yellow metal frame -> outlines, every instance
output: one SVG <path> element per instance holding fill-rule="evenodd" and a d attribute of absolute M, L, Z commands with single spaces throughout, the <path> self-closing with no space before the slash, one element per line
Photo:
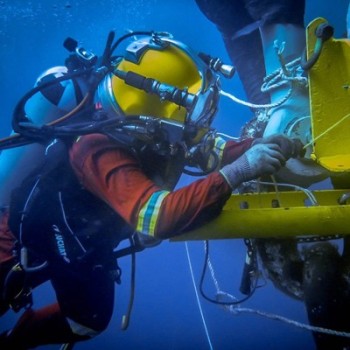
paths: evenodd
<path fill-rule="evenodd" d="M 221 214 L 215 219 L 197 229 L 172 239 L 173 241 L 242 238 L 292 237 L 299 236 L 318 235 L 322 236 L 339 234 L 350 235 L 350 203 L 339 204 L 339 200 L 350 191 L 350 190 L 325 190 L 313 192 L 318 204 L 312 206 L 307 195 L 303 191 L 271 193 L 232 195 L 226 204 Z"/>
<path fill-rule="evenodd" d="M 321 53 L 316 63 L 309 71 L 309 89 L 311 114 L 312 132 L 314 141 L 313 150 L 313 159 L 330 171 L 336 173 L 343 173 L 350 172 L 350 40 L 330 38 L 323 43 Z M 328 22 L 322 18 L 317 18 L 308 25 L 307 30 L 307 47 L 308 59 L 312 55 L 316 40 L 315 30 L 321 24 Z"/>
<path fill-rule="evenodd" d="M 349 196 L 350 189 L 340 190 L 333 190 L 313 191 L 318 205 L 312 205 L 306 193 L 297 191 L 273 193 L 273 192 L 236 195 L 232 195 L 217 218 L 203 225 L 198 229 L 172 239 L 172 241 L 244 238 L 281 238 L 312 235 L 323 236 L 342 234 L 350 235 L 350 200 L 340 201 L 345 196 Z M 348 174 L 350 170 L 350 115 L 350 64 L 350 41 L 345 39 L 339 40 L 331 38 L 323 44 L 321 55 L 315 64 L 309 71 L 309 86 L 313 141 L 313 159 L 326 168 L 333 174 Z M 309 58 L 314 50 L 316 39 L 315 30 L 325 19 L 319 18 L 310 23 L 307 29 L 307 53 Z"/>

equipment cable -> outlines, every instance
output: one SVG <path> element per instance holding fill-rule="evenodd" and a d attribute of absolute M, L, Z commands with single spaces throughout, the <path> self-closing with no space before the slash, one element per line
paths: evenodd
<path fill-rule="evenodd" d="M 253 314 L 264 317 L 269 319 L 281 321 L 288 324 L 296 327 L 314 332 L 343 337 L 350 338 L 350 333 L 321 327 L 313 326 L 306 324 L 287 318 L 283 316 L 254 309 L 250 308 L 245 308 L 237 306 L 237 302 L 232 302 L 229 306 L 229 303 L 223 304 L 226 310 L 235 315 L 237 315 L 240 313 L 248 313 Z M 227 293 L 220 290 L 219 284 L 215 276 L 215 272 L 211 264 L 211 276 L 214 284 L 218 293 L 230 298 L 235 299 L 235 297 Z"/>
<path fill-rule="evenodd" d="M 254 293 L 258 287 L 258 283 L 257 272 L 253 277 L 253 285 L 251 290 L 246 296 L 239 300 L 234 297 L 228 293 L 221 291 L 221 290 L 215 277 L 214 270 L 209 258 L 209 245 L 208 241 L 204 241 L 205 255 L 205 261 L 202 272 L 200 280 L 200 291 L 203 298 L 212 303 L 219 305 L 225 306 L 236 305 L 248 300 Z M 204 280 L 206 273 L 207 265 L 210 270 L 212 279 L 216 287 L 217 292 L 216 295 L 216 299 L 211 298 L 206 295 L 203 288 Z M 232 301 L 224 301 L 220 300 L 223 296 L 227 296 Z"/>

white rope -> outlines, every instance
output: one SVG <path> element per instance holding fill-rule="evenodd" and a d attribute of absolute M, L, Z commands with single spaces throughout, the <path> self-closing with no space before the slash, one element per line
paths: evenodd
<path fill-rule="evenodd" d="M 236 301 L 239 300 L 232 295 L 222 290 L 221 289 L 215 275 L 215 272 L 209 256 L 208 254 L 207 263 L 211 276 L 213 282 L 216 290 L 216 300 L 219 301 L 228 300 L 232 301 Z M 208 250 L 207 244 L 208 243 L 204 242 L 204 246 L 205 254 L 207 253 L 207 248 Z"/>
<path fill-rule="evenodd" d="M 301 58 L 298 58 L 286 64 L 284 62 L 281 58 L 281 56 L 283 49 L 284 48 L 280 49 L 278 54 L 281 62 L 281 68 L 278 69 L 264 78 L 264 83 L 262 84 L 261 91 L 266 92 L 273 90 L 285 85 L 291 85 L 291 87 L 283 98 L 278 101 L 274 103 L 266 104 L 254 104 L 247 101 L 242 100 L 233 95 L 222 90 L 219 91 L 221 95 L 229 98 L 233 101 L 237 103 L 248 107 L 254 109 L 269 109 L 274 108 L 282 104 L 291 96 L 293 89 L 293 84 L 297 83 L 300 85 L 307 86 L 308 82 L 307 77 L 298 76 L 297 72 L 300 66 Z"/>
<path fill-rule="evenodd" d="M 264 82 L 261 88 L 261 92 L 267 92 L 271 90 L 275 89 L 281 86 L 296 82 L 306 87 L 308 85 L 308 81 L 307 77 L 300 76 L 302 70 L 300 64 L 301 59 L 300 57 L 296 59 L 286 64 L 285 64 L 283 59 L 280 60 L 281 68 L 277 69 L 273 72 L 264 78 Z"/>
<path fill-rule="evenodd" d="M 233 141 L 238 141 L 242 138 L 233 136 L 220 132 L 217 132 L 216 135 L 227 138 L 228 139 L 235 140 Z"/>
<path fill-rule="evenodd" d="M 307 330 L 315 332 L 322 333 L 330 335 L 338 336 L 350 338 L 350 333 L 346 332 L 329 329 L 321 327 L 313 326 L 296 321 L 276 314 L 269 313 L 262 311 L 249 308 L 243 308 L 238 306 L 232 305 L 225 305 L 224 308 L 234 315 L 241 313 L 248 313 L 253 314 L 264 317 L 270 319 L 281 321 L 290 325 Z M 235 300 L 237 299 L 228 293 L 222 292 L 219 287 L 219 284 L 215 276 L 215 272 L 211 263 L 208 263 L 213 281 L 214 284 L 217 291 L 217 299 L 224 296 Z"/>
<path fill-rule="evenodd" d="M 207 262 L 210 272 L 215 288 L 217 293 L 220 293 L 221 291 L 219 287 L 219 285 L 217 279 L 216 280 L 214 269 L 210 260 L 209 255 L 207 261 Z"/>
<path fill-rule="evenodd" d="M 350 338 L 350 333 L 346 332 L 329 329 L 321 327 L 313 326 L 306 324 L 278 315 L 262 311 L 249 308 L 234 307 L 230 306 L 230 312 L 233 308 L 232 313 L 236 314 L 241 313 L 248 313 L 257 315 L 274 320 L 282 321 L 283 322 L 292 325 L 296 327 L 315 332 L 322 333 L 330 335 L 339 336 L 343 337 Z"/>
<path fill-rule="evenodd" d="M 284 103 L 290 96 L 292 92 L 292 89 L 289 89 L 289 90 L 285 96 L 280 100 L 275 103 L 267 104 L 254 104 L 240 99 L 235 96 L 234 95 L 224 91 L 225 90 L 220 90 L 220 95 L 227 97 L 233 101 L 237 103 L 248 107 L 254 109 L 268 109 L 276 107 Z"/>
<path fill-rule="evenodd" d="M 197 303 L 201 317 L 203 325 L 205 331 L 209 346 L 210 350 L 213 350 L 212 342 L 211 341 L 204 315 L 200 301 L 198 292 L 194 276 L 191 260 L 187 242 L 185 242 L 185 244 L 186 252 L 190 270 L 192 281 L 194 288 L 194 289 L 196 296 Z"/>

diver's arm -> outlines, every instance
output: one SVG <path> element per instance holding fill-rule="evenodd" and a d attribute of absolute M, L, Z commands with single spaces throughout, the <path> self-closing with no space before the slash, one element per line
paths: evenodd
<path fill-rule="evenodd" d="M 130 154 L 124 150 L 119 148 L 105 136 L 99 135 L 89 135 L 81 138 L 78 142 L 74 144 L 70 152 L 71 164 L 80 181 L 86 188 L 105 201 L 137 231 L 163 239 L 177 235 L 190 227 L 203 213 L 211 208 L 216 212 L 220 211 L 222 206 L 233 191 L 226 180 L 219 172 L 215 172 L 208 176 L 178 190 L 171 192 L 163 190 L 154 184 L 150 179 L 146 177 L 136 159 Z"/>
<path fill-rule="evenodd" d="M 70 153 L 71 164 L 83 186 L 105 201 L 137 231 L 143 234 L 163 239 L 175 236 L 196 225 L 205 223 L 210 219 L 219 214 L 223 206 L 233 190 L 243 182 L 251 180 L 265 174 L 272 174 L 281 168 L 289 156 L 290 152 L 285 152 L 275 143 L 257 144 L 244 151 L 251 144 L 247 141 L 237 145 L 231 149 L 231 156 L 235 160 L 221 169 L 180 189 L 170 192 L 159 187 L 145 175 L 137 159 L 128 151 L 119 147 L 106 136 L 94 134 L 83 137 L 71 147 Z"/>

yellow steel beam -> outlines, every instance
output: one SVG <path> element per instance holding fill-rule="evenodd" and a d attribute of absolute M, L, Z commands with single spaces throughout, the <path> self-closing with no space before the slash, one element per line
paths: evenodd
<path fill-rule="evenodd" d="M 298 236 L 318 235 L 322 236 L 339 234 L 350 235 L 350 199 L 339 205 L 339 200 L 349 194 L 350 190 L 326 190 L 313 192 L 318 204 L 313 206 L 307 195 L 303 192 L 290 192 L 232 195 L 226 204 L 221 214 L 215 219 L 192 231 L 172 239 L 172 241 L 205 240 L 210 239 L 255 238 L 291 237 Z"/>

